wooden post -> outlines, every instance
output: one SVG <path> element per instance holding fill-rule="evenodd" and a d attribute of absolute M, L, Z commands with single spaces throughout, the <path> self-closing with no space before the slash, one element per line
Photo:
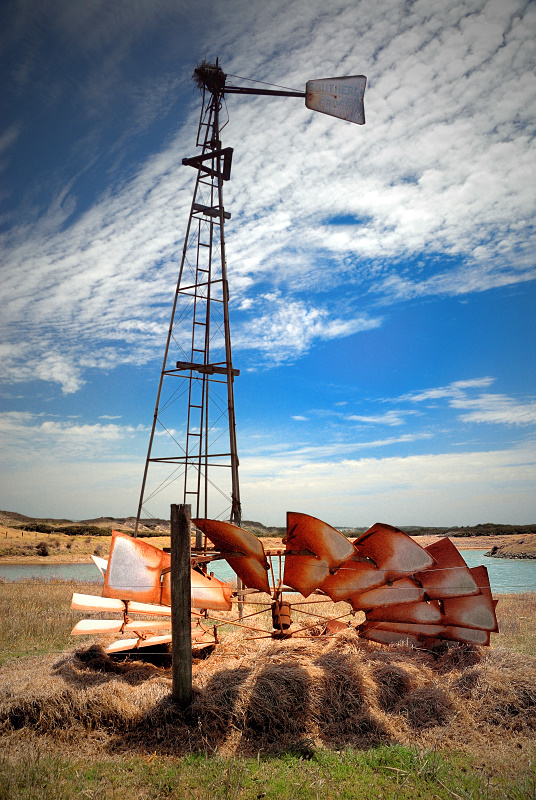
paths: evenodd
<path fill-rule="evenodd" d="M 172 659 L 172 701 L 185 709 L 192 701 L 192 654 L 191 631 L 191 547 L 190 530 L 191 508 L 189 504 L 179 505 L 171 504 L 171 570 L 170 574 L 171 590 Z"/>

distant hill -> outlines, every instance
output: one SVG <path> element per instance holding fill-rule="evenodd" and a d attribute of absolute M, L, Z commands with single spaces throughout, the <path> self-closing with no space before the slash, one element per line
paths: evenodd
<path fill-rule="evenodd" d="M 136 517 L 121 518 L 105 517 L 75 521 L 67 519 L 43 518 L 34 518 L 15 512 L 0 510 L 0 525 L 13 528 L 44 533 L 65 533 L 71 535 L 111 535 L 112 530 L 118 530 L 130 533 L 134 530 Z M 168 520 L 158 519 L 146 519 L 140 521 L 139 531 L 146 537 L 152 535 L 157 536 L 169 534 L 170 524 Z"/>
<path fill-rule="evenodd" d="M 0 524 L 9 527 L 48 533 L 61 532 L 73 535 L 91 534 L 96 535 L 110 535 L 112 530 L 132 532 L 135 526 L 135 517 L 119 518 L 109 516 L 75 521 L 67 519 L 41 518 L 34 518 L 15 512 L 0 510 Z M 497 535 L 518 535 L 536 533 L 536 524 L 518 525 L 484 523 L 475 526 L 453 527 L 398 526 L 402 530 L 412 536 L 424 535 L 429 536 L 470 537 Z M 260 538 L 275 537 L 283 537 L 286 533 L 286 527 L 266 526 L 261 522 L 243 519 L 242 526 Z M 170 521 L 163 519 L 142 519 L 138 530 L 146 537 L 170 534 Z M 338 529 L 350 538 L 361 535 L 367 528 L 340 526 Z"/>

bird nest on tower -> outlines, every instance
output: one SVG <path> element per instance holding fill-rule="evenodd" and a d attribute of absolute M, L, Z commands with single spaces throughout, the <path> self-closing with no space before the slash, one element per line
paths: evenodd
<path fill-rule="evenodd" d="M 211 63 L 206 60 L 202 60 L 194 69 L 192 77 L 195 84 L 200 90 L 207 89 L 212 92 L 222 92 L 225 86 L 226 75 L 218 64 Z"/>

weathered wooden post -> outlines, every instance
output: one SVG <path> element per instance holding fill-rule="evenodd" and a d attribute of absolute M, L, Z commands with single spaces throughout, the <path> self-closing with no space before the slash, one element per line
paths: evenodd
<path fill-rule="evenodd" d="M 170 574 L 171 590 L 172 659 L 172 701 L 184 708 L 192 702 L 192 655 L 191 632 L 191 545 L 190 532 L 191 504 L 176 505 L 172 503 L 170 516 L 171 526 L 171 570 Z"/>

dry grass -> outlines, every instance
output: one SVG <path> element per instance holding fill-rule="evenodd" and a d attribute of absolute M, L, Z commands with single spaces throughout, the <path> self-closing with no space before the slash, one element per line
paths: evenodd
<path fill-rule="evenodd" d="M 495 546 L 492 551 L 495 556 L 508 558 L 517 557 L 536 558 L 536 534 L 525 534 L 517 536 L 511 536 L 504 542 Z"/>
<path fill-rule="evenodd" d="M 81 585 L 73 582 L 28 580 L 15 582 L 0 581 L 0 665 L 9 660 L 53 652 L 61 653 L 69 642 L 69 633 L 76 622 L 87 615 L 82 612 L 74 612 L 70 610 L 71 599 L 74 591 L 96 593 L 96 584 Z"/>
<path fill-rule="evenodd" d="M 350 630 L 330 639 L 247 641 L 243 634 L 229 635 L 208 659 L 194 663 L 194 702 L 186 714 L 170 704 L 170 671 L 139 661 L 120 664 L 108 658 L 97 645 L 73 653 L 6 665 L 0 672 L 0 725 L 6 743 L 28 736 L 46 737 L 52 747 L 113 753 L 134 752 L 174 755 L 196 752 L 225 755 L 265 752 L 335 750 L 348 747 L 365 748 L 383 743 L 430 748 L 464 749 L 471 754 L 518 766 L 534 755 L 534 735 L 536 728 L 536 659 L 507 651 L 464 647 L 449 648 L 440 657 L 400 646 L 387 648 L 364 642 Z"/>
<path fill-rule="evenodd" d="M 291 751 L 304 753 L 391 744 L 432 749 L 462 749 L 478 760 L 516 771 L 533 756 L 536 725 L 536 657 L 506 649 L 536 640 L 536 594 L 501 597 L 498 610 L 502 633 L 493 637 L 493 649 L 453 646 L 435 654 L 402 646 L 388 648 L 361 640 L 351 628 L 332 638 L 320 637 L 274 641 L 270 639 L 253 640 L 243 632 L 223 635 L 221 643 L 207 659 L 194 661 L 194 702 L 186 714 L 170 703 L 170 669 L 138 661 L 119 663 L 105 656 L 100 648 L 68 639 L 71 626 L 85 614 L 69 612 L 70 593 L 84 589 L 69 583 L 0 584 L 2 649 L 12 657 L 0 670 L 0 730 L 4 744 L 12 749 L 44 741 L 48 750 L 93 755 L 131 753 L 173 755 L 198 752 L 225 755 Z M 264 626 L 270 626 L 268 616 L 254 618 Z M 34 659 L 27 656 L 47 651 L 51 654 Z M 78 650 L 53 653 L 75 644 Z M 323 613 L 323 606 L 309 606 L 316 613 Z"/>
<path fill-rule="evenodd" d="M 508 649 L 536 656 L 536 592 L 507 595 L 500 595 L 496 611 L 500 633 L 492 635 L 491 646 Z"/>
<path fill-rule="evenodd" d="M 47 533 L 27 531 L 0 525 L 0 563 L 25 563 L 91 563 L 90 554 L 95 554 L 108 559 L 111 543 L 111 536 L 72 535 L 61 533 Z M 147 537 L 139 536 L 140 540 L 161 548 L 170 546 L 170 535 Z M 36 547 L 42 542 L 46 544 L 49 552 L 49 556 L 40 556 Z"/>

